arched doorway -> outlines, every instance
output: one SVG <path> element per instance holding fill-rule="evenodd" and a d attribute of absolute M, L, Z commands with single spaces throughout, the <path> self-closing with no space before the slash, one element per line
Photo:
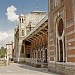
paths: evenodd
<path fill-rule="evenodd" d="M 22 44 L 21 53 L 24 53 L 24 46 Z"/>
<path fill-rule="evenodd" d="M 47 63 L 47 49 L 45 49 L 45 63 Z"/>
<path fill-rule="evenodd" d="M 25 56 L 24 51 L 24 45 L 22 45 L 21 49 L 20 56 L 23 57 Z"/>

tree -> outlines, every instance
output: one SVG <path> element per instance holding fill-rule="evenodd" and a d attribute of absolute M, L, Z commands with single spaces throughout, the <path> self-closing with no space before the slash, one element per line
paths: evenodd
<path fill-rule="evenodd" d="M 6 48 L 2 47 L 1 46 L 0 52 L 0 56 L 1 58 L 5 56 L 6 52 Z"/>

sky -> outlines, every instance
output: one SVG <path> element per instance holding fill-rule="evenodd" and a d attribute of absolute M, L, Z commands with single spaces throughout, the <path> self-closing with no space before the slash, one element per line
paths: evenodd
<path fill-rule="evenodd" d="M 7 43 L 13 40 L 14 34 L 14 29 L 16 26 L 16 22 L 17 24 L 18 16 L 22 13 L 22 9 L 23 7 L 23 12 L 25 15 L 31 12 L 32 11 L 36 11 L 37 9 L 37 0 L 0 0 L 0 47 L 2 47 L 2 46 L 6 47 L 6 43 Z M 38 0 L 38 10 L 43 11 L 49 12 L 48 11 L 48 4 L 47 0 Z"/>

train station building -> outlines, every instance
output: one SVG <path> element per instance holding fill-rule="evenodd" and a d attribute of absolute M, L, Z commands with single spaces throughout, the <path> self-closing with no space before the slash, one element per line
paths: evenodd
<path fill-rule="evenodd" d="M 43 15 L 42 19 L 40 16 L 40 19 L 36 24 L 31 26 L 32 22 L 30 21 L 27 25 L 26 27 L 25 17 L 24 15 L 20 15 L 19 20 L 20 22 L 17 28 L 15 28 L 15 32 L 14 35 L 15 41 L 14 39 L 15 45 L 14 50 L 15 60 L 18 62 L 23 62 L 30 65 L 37 67 L 47 67 L 48 69 L 48 70 L 59 73 L 65 75 L 74 75 L 75 73 L 75 24 L 74 26 L 75 22 L 75 0 L 48 0 L 48 15 L 44 12 L 38 12 L 39 14 Z M 31 17 L 31 19 L 36 18 L 32 21 L 35 22 L 37 17 L 33 16 L 35 17 Z M 36 12 L 32 12 L 35 13 L 37 15 L 36 13 L 38 13 Z"/>
<path fill-rule="evenodd" d="M 48 14 L 48 44 L 49 58 L 48 69 L 51 71 L 63 74 L 64 75 L 74 75 L 75 73 L 75 0 L 48 0 L 48 8 L 49 6 L 48 11 L 49 9 Z"/>

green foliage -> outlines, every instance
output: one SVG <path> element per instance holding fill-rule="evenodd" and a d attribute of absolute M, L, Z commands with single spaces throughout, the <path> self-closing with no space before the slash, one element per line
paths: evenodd
<path fill-rule="evenodd" d="M 5 56 L 6 52 L 6 48 L 1 48 L 0 51 L 0 56 L 1 58 Z"/>

